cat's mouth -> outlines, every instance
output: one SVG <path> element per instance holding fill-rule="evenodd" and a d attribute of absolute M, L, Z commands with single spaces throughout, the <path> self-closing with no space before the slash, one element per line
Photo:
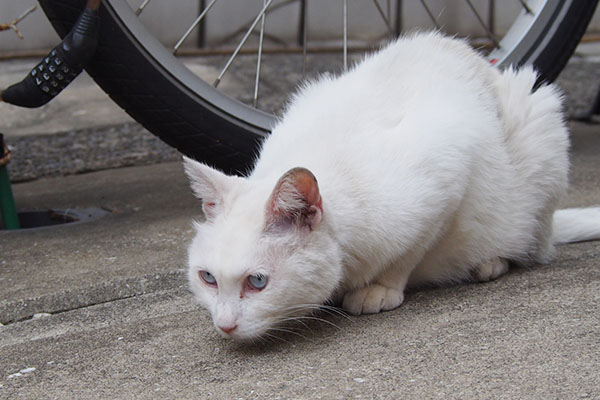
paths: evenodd
<path fill-rule="evenodd" d="M 268 333 L 269 329 L 266 329 L 262 331 L 252 332 L 244 332 L 236 330 L 229 332 L 225 332 L 217 328 L 217 332 L 222 338 L 242 343 L 248 343 L 252 344 L 256 343 L 267 342 L 271 335 Z"/>
<path fill-rule="evenodd" d="M 331 328 L 340 329 L 339 322 L 341 318 L 349 319 L 347 313 L 332 303 L 327 301 L 327 304 L 312 304 L 296 305 L 286 313 L 276 317 L 272 316 L 262 319 L 261 323 L 255 323 L 247 325 L 242 323 L 234 329 L 227 332 L 214 325 L 221 337 L 238 342 L 253 344 L 283 342 L 287 343 L 297 340 L 309 340 L 325 328 Z"/>
<path fill-rule="evenodd" d="M 223 338 L 240 342 L 249 342 L 251 343 L 263 340 L 268 334 L 269 329 L 270 331 L 269 325 L 262 323 L 252 323 L 248 324 L 243 321 L 239 321 L 233 326 L 225 327 L 221 327 L 214 323 L 213 324 L 218 334 Z"/>

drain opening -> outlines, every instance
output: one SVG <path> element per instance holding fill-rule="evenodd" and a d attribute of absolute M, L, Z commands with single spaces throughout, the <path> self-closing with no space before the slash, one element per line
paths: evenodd
<path fill-rule="evenodd" d="M 101 208 L 91 207 L 93 208 L 73 209 L 56 209 L 36 211 L 27 211 L 18 213 L 18 217 L 21 229 L 45 228 L 67 224 L 77 224 L 96 220 L 110 213 L 110 211 Z M 0 227 L 4 226 L 0 222 Z"/>

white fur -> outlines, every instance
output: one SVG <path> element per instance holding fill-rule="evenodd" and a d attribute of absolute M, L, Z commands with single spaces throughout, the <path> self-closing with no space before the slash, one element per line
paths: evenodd
<path fill-rule="evenodd" d="M 189 281 L 197 300 L 211 312 L 216 326 L 238 326 L 226 336 L 242 340 L 266 334 L 284 319 L 304 314 L 330 299 L 339 299 L 350 313 L 372 313 L 400 306 L 405 286 L 465 280 L 473 274 L 481 280 L 493 279 L 507 270 L 506 260 L 521 262 L 548 262 L 553 256 L 552 230 L 553 212 L 567 188 L 568 164 L 568 134 L 561 115 L 561 97 L 553 86 L 545 86 L 531 93 L 537 74 L 530 68 L 501 72 L 491 67 L 463 42 L 432 33 L 399 39 L 339 77 L 325 77 L 303 86 L 264 145 L 251 175 L 246 179 L 228 177 L 188 159 L 185 166 L 196 194 L 205 202 L 216 203 L 214 215 L 205 223 L 198 224 L 198 233 L 189 250 Z M 305 167 L 316 176 L 322 200 L 322 214 L 317 225 L 305 229 L 296 225 L 274 231 L 266 230 L 271 193 L 284 173 L 295 167 Z M 582 240 L 600 237 L 600 218 L 590 216 L 584 230 L 580 229 L 581 218 L 561 213 L 555 228 L 554 240 Z M 259 292 L 244 292 L 244 279 L 257 271 L 270 277 L 267 287 Z M 198 278 L 198 270 L 207 270 L 217 278 L 218 288 L 208 286 Z M 575 232 L 563 237 L 565 226 Z"/>
<path fill-rule="evenodd" d="M 555 244 L 560 244 L 591 240 L 596 240 L 600 239 L 600 230 L 598 226 L 600 219 L 600 208 L 592 208 L 576 209 L 568 209 L 558 210 L 554 213 L 552 241 Z"/>

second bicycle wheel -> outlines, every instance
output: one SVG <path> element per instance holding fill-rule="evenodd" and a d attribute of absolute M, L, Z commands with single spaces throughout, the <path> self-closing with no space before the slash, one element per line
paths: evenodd
<path fill-rule="evenodd" d="M 101 87 L 122 108 L 151 132 L 186 155 L 203 161 L 230 173 L 243 173 L 248 170 L 258 150 L 261 140 L 267 136 L 275 121 L 272 115 L 231 98 L 199 78 L 188 69 L 147 30 L 125 0 L 104 0 L 101 9 L 101 27 L 99 47 L 87 71 Z M 565 65 L 584 32 L 599 0 L 530 0 L 521 2 L 523 8 L 502 39 L 497 41 L 488 55 L 489 60 L 500 67 L 511 65 L 534 64 L 544 81 L 553 81 Z M 85 5 L 85 0 L 40 0 L 43 9 L 59 35 L 65 36 Z"/>

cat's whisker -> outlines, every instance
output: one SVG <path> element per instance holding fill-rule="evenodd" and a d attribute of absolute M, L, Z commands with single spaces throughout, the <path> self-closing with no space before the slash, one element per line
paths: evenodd
<path fill-rule="evenodd" d="M 259 335 L 252 337 L 253 344 L 256 344 L 256 342 L 261 342 L 259 343 L 264 344 L 268 343 L 267 338 L 260 335 Z"/>
<path fill-rule="evenodd" d="M 309 304 L 300 304 L 289 307 L 284 311 L 290 311 L 303 310 L 301 311 L 309 310 L 313 312 L 315 311 L 319 311 L 323 312 L 328 315 L 335 317 L 342 317 L 349 321 L 354 321 L 350 316 L 341 309 L 337 307 L 321 304 L 313 304 L 307 303 Z"/>
<path fill-rule="evenodd" d="M 312 320 L 322 322 L 332 326 L 339 330 L 342 329 L 338 325 L 326 319 L 322 318 L 312 315 L 301 315 L 299 316 L 290 316 L 286 318 L 283 318 L 278 321 L 280 323 L 290 321 L 296 322 L 300 323 L 310 329 L 306 323 L 302 320 Z M 314 308 L 314 310 L 320 310 L 320 308 Z M 305 306 L 304 309 L 308 309 Z"/>
<path fill-rule="evenodd" d="M 283 328 L 279 327 L 273 327 L 269 329 L 271 330 L 269 331 L 281 332 L 298 336 L 308 341 L 312 341 L 311 339 L 293 330 Z M 273 337 L 281 340 L 287 343 L 291 343 L 289 341 L 275 335 L 270 335 Z"/>
<path fill-rule="evenodd" d="M 348 321 L 354 322 L 355 320 L 347 313 L 342 309 L 338 307 L 330 306 L 326 305 L 322 305 L 321 310 L 329 315 L 342 317 Z"/>
<path fill-rule="evenodd" d="M 275 343 L 276 340 L 281 341 L 282 341 L 289 344 L 290 342 L 281 338 L 276 335 L 267 332 L 264 334 L 265 340 L 268 339 L 270 343 Z"/>
<path fill-rule="evenodd" d="M 272 331 L 281 332 L 298 336 L 306 340 L 311 341 L 312 341 L 310 338 L 293 329 L 289 329 L 280 325 L 276 325 L 269 328 L 269 331 Z M 279 323 L 284 322 L 283 320 Z M 309 330 L 311 334 L 313 333 Z"/>
<path fill-rule="evenodd" d="M 322 308 L 320 304 L 307 303 L 305 304 L 299 304 L 291 306 L 290 306 L 283 311 L 288 312 L 290 312 L 301 311 L 301 312 L 318 310 Z"/>
<path fill-rule="evenodd" d="M 272 322 L 268 325 L 273 326 L 280 326 L 288 322 L 297 322 L 297 316 L 284 313 L 284 314 L 272 319 Z M 310 331 L 310 329 L 304 322 L 303 324 L 304 328 L 305 328 Z"/>
<path fill-rule="evenodd" d="M 325 319 L 317 317 L 309 316 L 306 316 L 302 317 L 298 317 L 298 320 L 301 319 L 319 321 L 317 322 L 322 322 L 333 327 L 334 327 L 339 330 L 342 330 L 342 328 L 334 323 Z"/>
<path fill-rule="evenodd" d="M 308 325 L 305 322 L 301 321 L 301 318 L 295 317 L 288 317 L 280 320 L 280 323 L 290 322 L 296 322 L 302 325 L 306 330 L 307 331 L 312 333 L 312 331 Z"/>
<path fill-rule="evenodd" d="M 259 336 L 264 340 L 267 341 L 267 340 L 272 343 L 274 342 L 274 339 L 279 339 L 277 336 L 272 334 L 267 331 L 263 335 Z"/>

